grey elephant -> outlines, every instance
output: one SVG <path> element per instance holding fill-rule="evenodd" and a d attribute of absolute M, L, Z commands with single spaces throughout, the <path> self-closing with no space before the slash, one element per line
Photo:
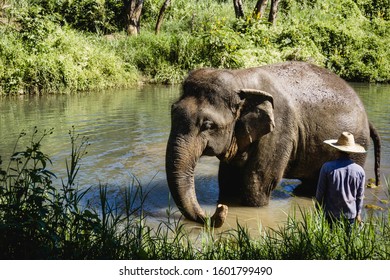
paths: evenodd
<path fill-rule="evenodd" d="M 222 225 L 227 214 L 227 203 L 231 197 L 239 198 L 242 205 L 259 207 L 269 204 L 270 195 L 282 178 L 296 178 L 302 181 L 296 192 L 305 195 L 314 195 L 320 168 L 324 162 L 335 158 L 335 154 L 322 143 L 325 139 L 336 138 L 344 131 L 349 131 L 355 136 L 356 142 L 367 148 L 372 137 L 374 143 L 376 184 L 379 185 L 380 145 L 379 135 L 368 119 L 363 105 L 357 94 L 343 79 L 323 68 L 303 62 L 286 62 L 261 67 L 237 70 L 201 69 L 191 72 L 183 83 L 182 94 L 178 101 L 173 104 L 171 110 L 171 129 L 166 151 L 166 170 L 169 189 L 177 206 L 185 217 L 196 222 L 203 223 L 207 220 L 206 215 L 197 200 L 194 181 L 194 170 L 198 161 L 201 156 L 216 156 L 220 161 L 218 176 L 219 190 L 219 204 L 215 213 L 210 219 L 213 226 L 218 227 Z M 362 154 L 353 158 L 359 164 L 363 166 L 367 155 Z"/>

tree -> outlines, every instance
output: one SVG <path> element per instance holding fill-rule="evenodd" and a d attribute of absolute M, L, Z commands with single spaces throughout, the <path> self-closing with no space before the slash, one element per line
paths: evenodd
<path fill-rule="evenodd" d="M 126 10 L 126 30 L 129 36 L 130 35 L 138 35 L 140 32 L 140 21 L 142 10 L 144 0 L 123 0 L 124 2 L 124 6 Z"/>
<path fill-rule="evenodd" d="M 268 21 L 273 24 L 275 24 L 276 20 L 276 16 L 277 16 L 279 1 L 281 0 L 271 0 L 271 9 L 269 15 Z"/>
<path fill-rule="evenodd" d="M 242 1 L 240 0 L 233 0 L 234 7 L 235 11 L 236 18 L 239 18 L 244 17 L 244 13 L 242 5 Z"/>
<path fill-rule="evenodd" d="M 253 14 L 255 18 L 260 19 L 264 15 L 266 7 L 267 7 L 268 1 L 269 0 L 261 0 L 257 1 Z"/>
<path fill-rule="evenodd" d="M 155 33 L 158 34 L 160 30 L 162 23 L 164 15 L 166 10 L 169 6 L 171 1 L 169 0 L 165 0 L 160 10 L 160 11 L 156 25 L 155 29 Z"/>
<path fill-rule="evenodd" d="M 258 0 L 256 4 L 253 12 L 253 16 L 258 19 L 262 18 L 265 12 L 268 2 L 268 0 Z M 278 10 L 279 0 L 271 0 L 271 6 L 269 14 L 268 21 L 273 24 L 275 24 L 277 14 Z M 233 0 L 234 7 L 236 16 L 237 18 L 244 17 L 244 14 L 242 6 L 242 1 L 240 0 Z"/>

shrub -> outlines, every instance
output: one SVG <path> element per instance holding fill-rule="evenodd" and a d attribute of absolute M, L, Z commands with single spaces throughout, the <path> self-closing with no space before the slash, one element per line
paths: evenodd
<path fill-rule="evenodd" d="M 375 18 L 381 18 L 386 20 L 390 20 L 390 8 L 389 1 L 387 0 L 354 0 L 354 1 L 358 6 L 371 21 Z"/>
<path fill-rule="evenodd" d="M 132 66 L 123 61 L 110 46 L 106 39 L 93 35 L 82 34 L 68 28 L 56 26 L 54 30 L 38 40 L 23 38 L 23 31 L 18 34 L 0 29 L 0 77 L 0 93 L 4 94 L 27 93 L 67 93 L 76 91 L 97 90 L 116 87 L 123 87 L 136 84 L 139 78 L 138 71 Z"/>

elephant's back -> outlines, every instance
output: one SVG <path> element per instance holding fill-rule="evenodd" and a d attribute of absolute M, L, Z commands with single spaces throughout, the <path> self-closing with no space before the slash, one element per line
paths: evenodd
<path fill-rule="evenodd" d="M 361 103 L 360 100 L 353 89 L 342 79 L 328 70 L 309 63 L 299 62 L 284 62 L 286 63 L 275 64 L 262 67 L 276 79 L 279 80 L 282 85 L 285 89 L 283 91 L 295 99 L 297 103 L 304 104 L 309 104 L 321 106 L 327 106 L 325 105 L 333 106 L 337 104 L 344 105 L 342 104 Z"/>
<path fill-rule="evenodd" d="M 311 64 L 300 62 L 288 62 L 286 63 L 276 64 L 262 67 L 281 84 L 279 92 L 291 101 L 290 106 L 294 107 L 297 124 L 298 134 L 297 147 L 304 147 L 304 153 L 298 156 L 298 161 L 302 163 L 302 170 L 298 173 L 304 172 L 308 165 L 316 169 L 320 168 L 320 163 L 329 159 L 328 151 L 325 146 L 320 144 L 327 139 L 337 139 L 342 131 L 348 131 L 354 134 L 356 142 L 361 144 L 366 148 L 369 143 L 369 129 L 367 117 L 364 106 L 357 94 L 349 84 L 339 77 L 326 69 Z M 314 161 L 305 157 L 309 154 L 317 154 L 318 158 Z M 357 161 L 362 164 L 364 161 L 364 156 Z M 320 159 L 321 154 L 324 158 Z"/>
<path fill-rule="evenodd" d="M 335 74 L 326 69 L 310 64 L 302 62 L 287 62 L 263 67 L 281 84 L 280 92 L 287 98 L 300 114 L 310 119 L 317 115 L 316 123 L 321 123 L 321 120 L 328 121 L 340 118 L 337 122 L 342 122 L 344 118 L 346 123 L 350 123 L 354 120 L 358 122 L 366 121 L 367 117 L 365 112 L 365 108 L 358 95 L 348 83 Z"/>

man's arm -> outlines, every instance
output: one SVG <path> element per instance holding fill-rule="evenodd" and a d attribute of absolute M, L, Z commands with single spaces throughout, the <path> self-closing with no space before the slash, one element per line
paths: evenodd
<path fill-rule="evenodd" d="M 361 180 L 361 181 L 357 189 L 356 202 L 356 210 L 357 216 L 356 218 L 358 222 L 360 222 L 362 221 L 361 217 L 361 213 L 363 208 L 363 203 L 365 184 L 365 173 L 362 173 Z"/>
<path fill-rule="evenodd" d="M 326 175 L 325 165 L 323 165 L 320 171 L 320 173 L 317 185 L 316 194 L 316 199 L 320 205 L 323 205 L 323 200 L 325 195 L 326 187 L 327 184 L 326 183 L 327 178 Z"/>

